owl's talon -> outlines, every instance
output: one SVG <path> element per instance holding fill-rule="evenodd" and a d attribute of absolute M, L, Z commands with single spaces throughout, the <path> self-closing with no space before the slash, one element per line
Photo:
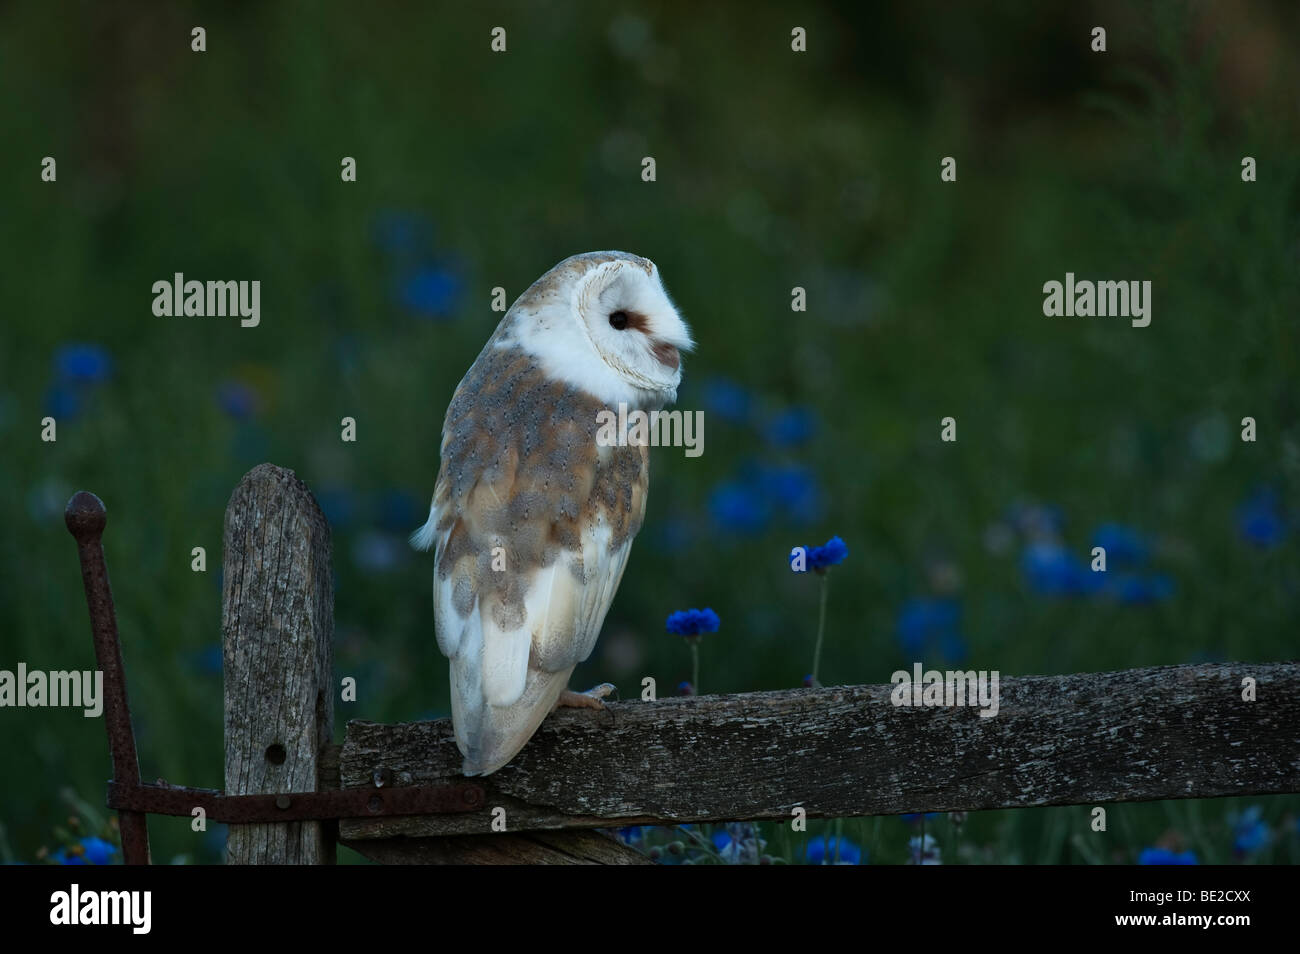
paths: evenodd
<path fill-rule="evenodd" d="M 604 698 L 617 691 L 615 686 L 609 683 L 603 683 L 585 692 L 577 692 L 567 689 L 562 692 L 556 704 L 556 708 L 565 707 L 601 709 L 605 709 Z"/>

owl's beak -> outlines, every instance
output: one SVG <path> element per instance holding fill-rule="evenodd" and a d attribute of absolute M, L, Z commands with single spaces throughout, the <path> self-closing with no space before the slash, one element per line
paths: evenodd
<path fill-rule="evenodd" d="M 658 361 L 667 367 L 672 370 L 677 370 L 680 366 L 680 355 L 678 349 L 674 346 L 666 342 L 659 341 L 654 344 L 652 351 Z"/>

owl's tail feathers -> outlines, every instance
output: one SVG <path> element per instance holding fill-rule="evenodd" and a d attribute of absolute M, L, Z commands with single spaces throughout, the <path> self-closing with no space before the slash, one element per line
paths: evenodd
<path fill-rule="evenodd" d="M 553 708 L 567 685 L 573 666 L 555 673 L 529 667 L 523 696 L 509 706 L 496 706 L 484 701 L 478 680 L 468 680 L 469 686 L 458 681 L 457 660 L 453 660 L 451 666 L 453 722 L 458 746 L 464 757 L 462 772 L 467 776 L 487 775 L 503 767 L 521 750 Z"/>
<path fill-rule="evenodd" d="M 431 508 L 429 518 L 425 524 L 409 535 L 409 543 L 415 550 L 428 551 L 433 545 L 437 531 L 437 517 Z"/>

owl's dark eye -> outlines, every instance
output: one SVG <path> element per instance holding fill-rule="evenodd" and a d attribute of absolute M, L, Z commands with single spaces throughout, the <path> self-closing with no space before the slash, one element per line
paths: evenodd
<path fill-rule="evenodd" d="M 609 317 L 609 322 L 612 327 L 617 330 L 625 330 L 629 323 L 629 315 L 624 311 L 620 310 L 612 313 Z"/>

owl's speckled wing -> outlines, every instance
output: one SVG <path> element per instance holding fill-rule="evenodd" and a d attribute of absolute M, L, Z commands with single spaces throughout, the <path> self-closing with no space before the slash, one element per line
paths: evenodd
<path fill-rule="evenodd" d="M 434 585 L 435 626 L 439 647 L 450 659 L 453 719 L 466 775 L 488 774 L 505 764 L 520 750 L 554 706 L 574 667 L 590 655 L 625 568 L 631 544 L 644 516 L 648 476 L 647 447 L 598 447 L 595 436 L 601 403 L 578 388 L 547 378 L 531 357 L 493 336 L 456 390 L 444 421 L 440 469 L 429 522 L 415 537 L 417 546 L 437 545 Z"/>

